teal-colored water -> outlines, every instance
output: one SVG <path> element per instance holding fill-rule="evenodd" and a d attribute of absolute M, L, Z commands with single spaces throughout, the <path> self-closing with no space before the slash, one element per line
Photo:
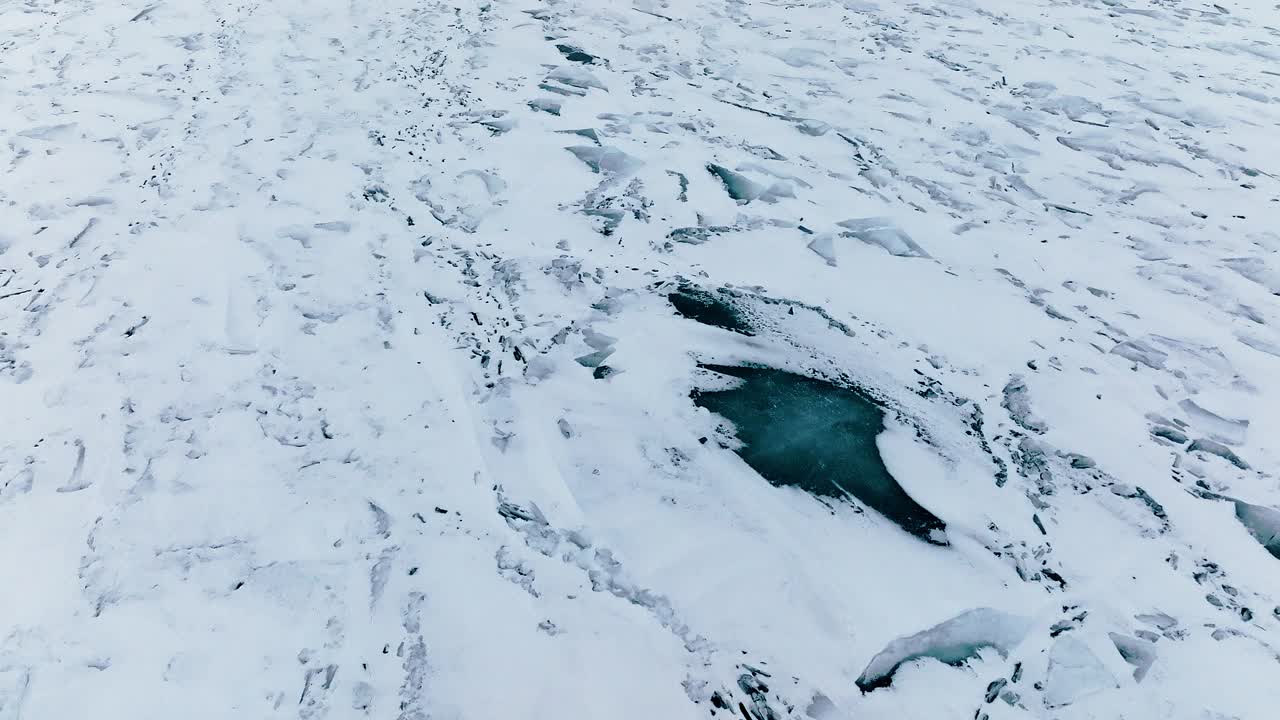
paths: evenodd
<path fill-rule="evenodd" d="M 913 500 L 890 474 L 879 453 L 875 440 L 884 429 L 884 409 L 870 398 L 857 391 L 785 371 L 768 368 L 709 365 L 705 368 L 744 381 L 736 388 L 718 391 L 694 391 L 691 396 L 695 403 L 730 420 L 737 428 L 737 438 L 745 445 L 736 453 L 770 483 L 779 486 L 794 486 L 818 496 L 845 498 L 847 493 L 911 533 L 933 543 L 945 544 L 942 534 L 946 523 Z"/>

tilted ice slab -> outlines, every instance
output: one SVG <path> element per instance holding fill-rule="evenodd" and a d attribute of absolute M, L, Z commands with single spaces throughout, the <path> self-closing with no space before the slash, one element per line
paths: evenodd
<path fill-rule="evenodd" d="M 977 608 L 963 613 L 924 631 L 894 640 L 872 658 L 857 680 L 857 685 L 865 691 L 888 685 L 895 670 L 904 663 L 921 658 L 932 658 L 947 664 L 956 664 L 975 657 L 983 648 L 993 648 L 1005 656 L 1023 640 L 1033 623 L 1028 618 L 988 608 Z"/>

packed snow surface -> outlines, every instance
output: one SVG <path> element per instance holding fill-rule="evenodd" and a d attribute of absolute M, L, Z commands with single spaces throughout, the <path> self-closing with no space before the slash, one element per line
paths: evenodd
<path fill-rule="evenodd" d="M 1280 705 L 1280 56 L 1280 11 L 1272 0 L 820 0 L 150 1 L 8 0 L 0 14 L 0 720 L 248 718 L 444 720 L 639 719 L 1273 720 Z M 809 388 L 772 399 L 741 396 L 747 367 Z M 821 385 L 865 399 L 862 415 L 823 416 Z M 796 486 L 751 465 L 764 452 L 818 485 Z M 892 487 L 897 506 L 866 491 Z"/>

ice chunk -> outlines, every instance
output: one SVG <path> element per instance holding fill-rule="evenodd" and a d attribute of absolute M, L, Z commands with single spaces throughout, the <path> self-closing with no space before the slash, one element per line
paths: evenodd
<path fill-rule="evenodd" d="M 804 48 L 792 47 L 773 53 L 775 57 L 793 68 L 816 67 L 828 61 L 828 58 L 822 51 L 810 48 Z"/>
<path fill-rule="evenodd" d="M 1179 402 L 1179 407 L 1186 412 L 1194 427 L 1207 433 L 1211 439 L 1230 445 L 1240 445 L 1244 443 L 1246 438 L 1246 433 L 1250 424 L 1248 420 L 1225 418 L 1201 406 L 1189 398 Z"/>
<path fill-rule="evenodd" d="M 759 198 L 767 192 L 767 187 L 743 175 L 716 164 L 707 164 L 706 169 L 712 174 L 717 176 L 721 181 L 726 191 L 732 199 L 743 204 Z"/>
<path fill-rule="evenodd" d="M 1154 643 L 1118 633 L 1110 632 L 1109 636 L 1122 658 L 1135 668 L 1133 673 L 1134 681 L 1141 682 L 1156 659 L 1157 653 Z"/>
<path fill-rule="evenodd" d="M 475 177 L 483 186 L 487 195 L 492 198 L 501 195 L 507 188 L 507 183 L 494 173 L 472 169 L 459 173 L 455 178 L 455 184 L 461 184 L 464 178 L 469 177 Z"/>
<path fill-rule="evenodd" d="M 565 134 L 572 134 L 584 137 L 594 142 L 598 145 L 601 144 L 599 133 L 593 128 L 578 128 L 580 129 L 558 130 L 554 132 Z"/>
<path fill-rule="evenodd" d="M 614 348 L 607 348 L 587 354 L 575 358 L 575 361 L 580 365 L 587 368 L 597 368 L 602 365 L 607 358 L 611 356 L 614 352 Z"/>
<path fill-rule="evenodd" d="M 828 132 L 831 128 L 830 124 L 814 119 L 805 119 L 801 118 L 796 121 L 796 128 L 802 133 L 812 136 L 821 136 Z"/>
<path fill-rule="evenodd" d="M 1201 438 L 1192 441 L 1186 448 L 1187 452 L 1203 452 L 1218 456 L 1226 460 L 1242 470 L 1251 469 L 1248 464 L 1226 445 L 1207 438 Z"/>
<path fill-rule="evenodd" d="M 580 88 L 546 82 L 538 84 L 539 89 L 544 90 L 559 95 L 567 97 L 585 97 L 588 91 Z"/>
<path fill-rule="evenodd" d="M 528 102 L 529 107 L 537 111 L 545 112 L 557 116 L 561 115 L 562 101 L 558 99 L 549 97 L 539 97 Z"/>
<path fill-rule="evenodd" d="M 1280 344 L 1271 341 L 1257 336 L 1248 334 L 1241 332 L 1237 332 L 1236 337 L 1241 343 L 1256 350 L 1276 357 L 1280 357 Z"/>
<path fill-rule="evenodd" d="M 598 332 L 590 328 L 586 328 L 582 332 L 584 342 L 594 351 L 575 358 L 576 362 L 584 367 L 591 368 L 596 368 L 602 365 L 606 359 L 614 353 L 617 338 Z"/>
<path fill-rule="evenodd" d="M 617 342 L 617 338 L 598 332 L 590 328 L 582 330 L 583 338 L 587 345 L 591 347 L 595 350 L 602 350 L 613 347 Z"/>
<path fill-rule="evenodd" d="M 1150 430 L 1152 435 L 1178 444 L 1182 444 L 1187 442 L 1188 438 L 1186 434 L 1177 429 L 1167 425 L 1154 425 Z"/>
<path fill-rule="evenodd" d="M 837 258 L 834 245 L 834 239 L 832 235 L 828 233 L 824 233 L 814 237 L 806 247 L 824 259 L 827 264 L 833 267 L 837 265 Z"/>
<path fill-rule="evenodd" d="M 1110 352 L 1130 360 L 1147 366 L 1153 369 L 1163 369 L 1169 355 L 1142 340 L 1128 340 L 1119 343 L 1112 348 Z"/>
<path fill-rule="evenodd" d="M 879 653 L 873 657 L 856 682 L 863 693 L 889 685 L 896 669 L 904 663 L 915 659 L 929 657 L 948 664 L 957 664 L 977 656 L 978 651 L 984 648 L 993 648 L 1005 656 L 1021 642 L 1031 627 L 1031 621 L 1027 618 L 988 608 L 977 608 L 963 613 L 924 631 L 892 641 Z"/>
<path fill-rule="evenodd" d="M 1088 695 L 1119 686 L 1114 677 L 1086 644 L 1072 635 L 1062 635 L 1055 642 L 1050 651 L 1044 691 L 1044 702 L 1046 707 L 1055 708 L 1068 705 Z"/>
<path fill-rule="evenodd" d="M 595 172 L 601 174 L 629 174 L 643 165 L 642 161 L 620 150 L 610 147 L 584 146 L 571 146 L 566 148 Z"/>
<path fill-rule="evenodd" d="M 1172 616 L 1163 612 L 1155 611 L 1150 613 L 1141 613 L 1134 616 L 1137 620 L 1157 628 L 1162 631 L 1170 630 L 1178 625 L 1178 620 Z"/>
<path fill-rule="evenodd" d="M 513 129 L 518 123 L 514 117 L 496 117 L 487 119 L 475 121 L 489 130 L 495 135 L 501 135 Z"/>
<path fill-rule="evenodd" d="M 911 257 L 930 258 L 929 254 L 903 231 L 894 225 L 890 219 L 883 217 L 870 217 L 847 220 L 837 223 L 850 231 L 846 234 L 869 244 L 878 245 L 891 254 L 900 257 Z"/>
<path fill-rule="evenodd" d="M 1252 536 L 1260 542 L 1268 552 L 1280 560 L 1280 511 L 1268 507 L 1256 505 L 1233 499 L 1237 519 L 1246 527 Z"/>
<path fill-rule="evenodd" d="M 693 402 L 732 421 L 742 446 L 736 450 L 743 460 L 773 485 L 797 487 L 815 495 L 859 500 L 909 532 L 929 542 L 945 545 L 945 523 L 907 494 L 885 467 L 875 441 L 884 428 L 884 410 L 864 392 L 773 368 L 706 365 L 706 369 L 743 381 L 730 389 L 692 392 Z"/>
<path fill-rule="evenodd" d="M 576 66 L 560 66 L 547 75 L 547 80 L 554 80 L 568 86 L 585 89 L 592 88 L 607 90 L 606 86 L 592 73 L 584 68 Z"/>
<path fill-rule="evenodd" d="M 1239 257 L 1223 259 L 1223 264 L 1244 277 L 1262 286 L 1274 295 L 1280 295 L 1280 272 L 1268 266 L 1265 260 L 1259 257 Z"/>

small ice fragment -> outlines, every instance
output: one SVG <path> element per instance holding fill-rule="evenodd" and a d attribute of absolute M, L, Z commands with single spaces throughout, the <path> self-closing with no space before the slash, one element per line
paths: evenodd
<path fill-rule="evenodd" d="M 600 145 L 600 138 L 598 132 L 593 128 L 580 128 L 582 129 L 558 130 L 556 131 L 557 133 L 577 135 L 588 139 Z"/>
<path fill-rule="evenodd" d="M 1163 631 L 1176 627 L 1179 624 L 1177 619 L 1163 612 L 1153 612 L 1134 615 L 1136 619 Z"/>
<path fill-rule="evenodd" d="M 587 90 L 555 84 L 544 82 L 539 84 L 538 88 L 561 96 L 572 97 L 583 97 L 587 94 Z"/>
<path fill-rule="evenodd" d="M 976 656 L 980 649 L 990 647 L 1005 656 L 1022 641 L 1031 626 L 1030 619 L 988 608 L 976 608 L 921 632 L 894 640 L 872 659 L 855 683 L 865 692 L 888 685 L 896 669 L 904 663 L 919 658 L 930 657 L 948 664 L 956 664 Z"/>
<path fill-rule="evenodd" d="M 561 115 L 562 101 L 558 99 L 549 97 L 539 97 L 528 102 L 529 107 L 537 111 L 545 112 L 557 116 Z"/>
<path fill-rule="evenodd" d="M 1201 406 L 1189 398 L 1180 401 L 1179 407 L 1188 414 L 1193 426 L 1207 433 L 1212 439 L 1225 444 L 1238 446 L 1245 442 L 1246 434 L 1250 424 L 1248 420 L 1225 418 Z"/>
<path fill-rule="evenodd" d="M 1188 438 L 1186 434 L 1175 428 L 1165 425 L 1155 425 L 1150 429 L 1151 435 L 1179 444 L 1183 444 L 1187 442 Z"/>
<path fill-rule="evenodd" d="M 1221 457 L 1242 470 L 1247 470 L 1251 467 L 1232 450 L 1222 443 L 1206 438 L 1194 439 L 1186 448 L 1187 452 L 1203 452 Z"/>
<path fill-rule="evenodd" d="M 614 353 L 614 349 L 610 348 L 600 350 L 577 357 L 575 360 L 579 365 L 589 368 L 597 368 L 602 365 L 605 360 Z"/>
<path fill-rule="evenodd" d="M 1110 352 L 1137 363 L 1145 365 L 1153 369 L 1163 369 L 1169 355 L 1142 340 L 1128 340 L 1119 343 L 1112 348 Z"/>
<path fill-rule="evenodd" d="M 610 147 L 584 146 L 571 146 L 566 149 L 591 168 L 593 172 L 601 174 L 629 174 L 639 168 L 644 162 L 620 150 Z"/>
<path fill-rule="evenodd" d="M 597 88 L 603 90 L 607 90 L 606 86 L 592 73 L 584 68 L 573 66 L 561 66 L 552 71 L 546 78 L 557 81 L 565 85 L 586 89 L 591 88 Z"/>
<path fill-rule="evenodd" d="M 708 163 L 706 167 L 708 171 L 719 178 L 730 197 L 742 205 L 759 198 L 767 192 L 765 186 L 752 180 L 746 176 L 719 165 Z"/>
<path fill-rule="evenodd" d="M 1141 682 L 1156 659 L 1157 653 L 1153 643 L 1133 637 L 1117 633 L 1111 632 L 1109 636 L 1122 658 L 1134 667 L 1133 677 L 1136 682 Z"/>
<path fill-rule="evenodd" d="M 1244 277 L 1262 286 L 1274 295 L 1280 295 L 1280 272 L 1268 266 L 1265 260 L 1259 257 L 1238 257 L 1224 259 L 1222 263 Z"/>
<path fill-rule="evenodd" d="M 582 333 L 585 343 L 595 350 L 603 350 L 611 347 L 617 343 L 617 338 L 586 328 Z"/>
<path fill-rule="evenodd" d="M 1280 511 L 1267 507 L 1248 503 L 1238 500 L 1234 500 L 1236 518 L 1247 528 L 1252 536 L 1260 542 L 1268 552 L 1280 560 Z"/>
<path fill-rule="evenodd" d="M 504 116 L 477 121 L 478 123 L 491 131 L 494 135 L 501 135 L 513 129 L 517 125 L 517 121 L 514 117 Z"/>
<path fill-rule="evenodd" d="M 1236 335 L 1237 340 L 1243 344 L 1260 352 L 1271 355 L 1276 357 L 1280 357 L 1280 345 L 1272 341 L 1253 335 L 1237 332 Z"/>
<path fill-rule="evenodd" d="M 812 136 L 821 136 L 828 132 L 831 128 L 830 124 L 814 119 L 799 119 L 795 126 L 801 133 Z"/>
<path fill-rule="evenodd" d="M 44 140 L 61 140 L 68 139 L 76 127 L 76 123 L 65 123 L 53 125 L 35 127 L 20 131 L 16 134 L 19 136 L 33 139 Z"/>
<path fill-rule="evenodd" d="M 1088 695 L 1118 686 L 1116 680 L 1097 657 L 1083 641 L 1071 635 L 1062 635 L 1055 642 L 1050 651 L 1045 683 L 1044 703 L 1049 709 L 1066 706 Z"/>
<path fill-rule="evenodd" d="M 869 217 L 852 219 L 839 222 L 839 225 L 849 230 L 847 234 L 869 244 L 878 245 L 894 256 L 927 258 L 932 257 L 887 217 Z"/>
<path fill-rule="evenodd" d="M 834 245 L 834 237 L 829 233 L 824 233 L 815 237 L 807 244 L 809 249 L 824 259 L 827 265 L 834 267 L 837 265 L 837 258 Z"/>
<path fill-rule="evenodd" d="M 69 204 L 74 207 L 96 207 L 114 204 L 114 200 L 108 197 L 102 196 L 86 196 Z"/>

